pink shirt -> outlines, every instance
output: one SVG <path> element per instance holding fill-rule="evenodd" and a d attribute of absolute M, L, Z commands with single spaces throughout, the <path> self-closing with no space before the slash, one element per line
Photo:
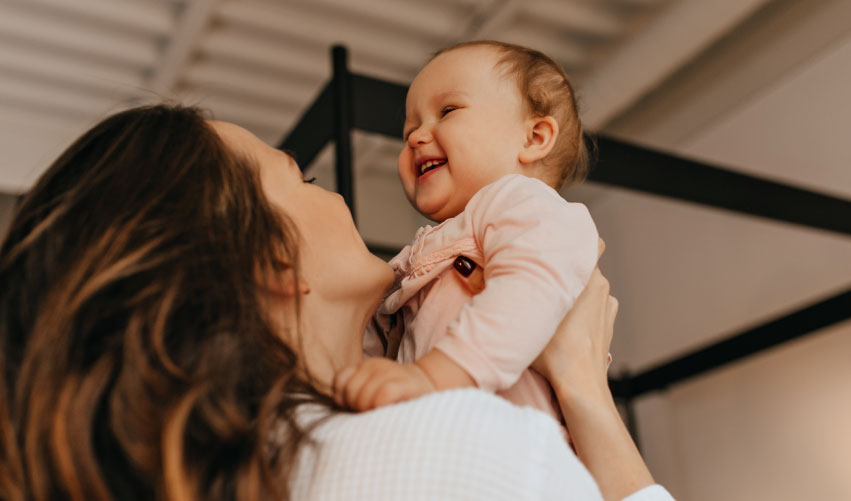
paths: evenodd
<path fill-rule="evenodd" d="M 566 202 L 557 192 L 540 180 L 516 174 L 506 176 L 483 188 L 473 196 L 462 213 L 434 227 L 426 226 L 418 230 L 413 242 L 390 261 L 396 276 L 395 283 L 376 314 L 371 333 L 383 336 L 391 356 L 398 344 L 397 361 L 412 362 L 433 349 L 439 349 L 469 373 L 480 388 L 491 391 L 506 390 L 513 386 L 546 345 L 557 327 L 586 285 L 597 262 L 598 235 L 585 205 Z M 474 297 L 451 265 L 460 254 L 483 266 L 486 288 Z M 367 337 L 367 351 L 375 355 L 377 343 Z"/>

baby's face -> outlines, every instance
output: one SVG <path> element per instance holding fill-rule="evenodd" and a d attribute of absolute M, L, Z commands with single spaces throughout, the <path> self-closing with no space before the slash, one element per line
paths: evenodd
<path fill-rule="evenodd" d="M 520 93 L 514 81 L 502 75 L 496 66 L 499 56 L 494 49 L 486 47 L 468 47 L 449 51 L 431 61 L 415 78 L 407 95 L 404 131 L 405 143 L 398 160 L 399 174 L 408 200 L 425 216 L 439 222 L 459 214 L 478 190 L 507 174 L 521 172 L 518 156 L 526 141 L 526 118 Z"/>

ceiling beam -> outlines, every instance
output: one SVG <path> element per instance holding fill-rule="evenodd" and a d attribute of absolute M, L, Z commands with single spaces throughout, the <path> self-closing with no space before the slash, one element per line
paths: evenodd
<path fill-rule="evenodd" d="M 646 26 L 607 57 L 605 61 L 579 82 L 578 89 L 584 105 L 583 122 L 588 130 L 600 130 L 610 121 L 699 54 L 772 0 L 721 0 L 709 2 L 705 0 L 681 0 L 664 7 Z"/>
<path fill-rule="evenodd" d="M 606 132 L 616 136 L 627 137 L 647 145 L 681 146 L 728 113 L 740 108 L 767 89 L 796 74 L 816 59 L 824 56 L 838 41 L 851 36 L 851 3 L 846 0 L 820 0 L 816 2 L 799 2 L 795 0 L 776 1 L 746 22 L 735 35 L 727 37 L 689 63 L 688 68 L 678 71 L 676 79 L 669 79 L 607 125 Z"/>
<path fill-rule="evenodd" d="M 593 36 L 604 37 L 613 37 L 619 34 L 624 26 L 624 22 L 601 6 L 586 2 L 558 0 L 538 0 L 524 5 L 524 12 L 535 21 L 567 27 L 571 31 Z"/>
<path fill-rule="evenodd" d="M 418 61 L 427 57 L 433 48 L 430 43 L 416 38 L 402 37 L 382 33 L 374 28 L 363 24 L 354 22 L 349 18 L 341 18 L 324 15 L 304 9 L 295 8 L 290 4 L 282 2 L 256 3 L 227 2 L 223 4 L 219 13 L 225 23 L 244 27 L 254 31 L 260 31 L 283 41 L 291 40 L 300 43 L 306 42 L 325 47 L 333 45 L 344 39 L 353 53 L 378 59 L 390 65 L 411 66 L 411 61 Z"/>
<path fill-rule="evenodd" d="M 58 114 L 63 113 L 75 116 L 91 118 L 114 108 L 116 103 L 134 92 L 137 89 L 117 86 L 112 90 L 94 90 L 84 91 L 78 88 L 69 88 L 61 83 L 55 82 L 45 82 L 28 78 L 22 78 L 6 74 L 0 81 L 0 102 L 10 102 L 19 106 L 25 104 L 34 108 L 45 110 L 52 110 Z"/>
<path fill-rule="evenodd" d="M 39 8 L 49 13 L 74 16 L 99 22 L 114 28 L 131 30 L 150 35 L 162 36 L 167 34 L 171 25 L 172 15 L 170 6 L 164 2 L 120 2 L 97 0 L 7 0 L 18 4 L 22 4 L 32 8 Z"/>
<path fill-rule="evenodd" d="M 159 95 L 168 95 L 178 81 L 181 71 L 186 65 L 211 22 L 216 8 L 222 0 L 194 0 L 187 3 L 172 31 L 173 35 L 157 65 L 146 83 L 147 90 Z"/>
<path fill-rule="evenodd" d="M 314 97 L 316 90 L 316 85 L 304 83 L 298 79 L 276 78 L 267 74 L 245 70 L 213 59 L 200 61 L 190 65 L 184 70 L 183 81 L 202 89 L 225 92 L 241 97 L 247 97 L 254 101 L 267 101 L 271 103 L 283 104 L 294 107 L 300 107 Z"/>
<path fill-rule="evenodd" d="M 448 5 L 438 8 L 429 2 L 406 2 L 379 0 L 300 0 L 300 2 L 313 8 L 321 7 L 333 9 L 352 19 L 369 19 L 387 24 L 407 33 L 420 34 L 437 39 L 441 39 L 453 34 L 454 27 L 458 22 L 460 10 L 457 6 Z"/>
<path fill-rule="evenodd" d="M 0 45 L 0 67 L 6 76 L 18 74 L 36 78 L 39 82 L 56 82 L 98 91 L 111 91 L 117 88 L 135 88 L 141 85 L 142 76 L 141 72 L 125 66 L 115 65 L 95 60 L 74 60 L 50 50 L 9 43 Z"/>
<path fill-rule="evenodd" d="M 296 46 L 285 42 L 277 43 L 266 43 L 262 40 L 252 37 L 248 38 L 232 27 L 222 27 L 205 37 L 200 43 L 199 50 L 209 57 L 237 64 L 301 80 L 314 80 L 317 86 L 330 75 L 326 51 L 322 50 L 310 51 L 298 50 Z M 280 56 L 287 53 L 286 57 Z"/>
<path fill-rule="evenodd" d="M 523 0 L 492 0 L 488 4 L 474 12 L 471 16 L 471 20 L 464 31 L 455 38 L 454 43 L 469 41 L 473 40 L 493 38 L 497 37 L 499 32 L 510 24 L 516 17 L 523 5 Z"/>
<path fill-rule="evenodd" d="M 109 30 L 81 29 L 80 25 L 61 18 L 41 15 L 29 5 L 5 4 L 0 19 L 0 34 L 13 41 L 3 43 L 30 45 L 45 47 L 49 50 L 64 54 L 70 53 L 83 54 L 87 58 L 104 60 L 119 66 L 132 67 L 147 67 L 157 60 L 157 52 L 153 44 L 140 43 L 135 37 Z"/>

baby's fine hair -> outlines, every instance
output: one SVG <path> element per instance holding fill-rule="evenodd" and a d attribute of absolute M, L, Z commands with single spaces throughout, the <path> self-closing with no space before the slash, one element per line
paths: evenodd
<path fill-rule="evenodd" d="M 446 52 L 467 47 L 488 47 L 496 50 L 502 55 L 497 64 L 505 69 L 505 75 L 514 79 L 523 98 L 528 112 L 532 116 L 551 116 L 559 123 L 559 131 L 554 148 L 543 160 L 542 180 L 557 189 L 563 186 L 580 183 L 587 177 L 590 162 L 588 149 L 584 140 L 574 90 L 561 66 L 540 51 L 513 44 L 490 40 L 480 40 L 460 43 L 443 49 L 435 53 L 432 59 Z"/>

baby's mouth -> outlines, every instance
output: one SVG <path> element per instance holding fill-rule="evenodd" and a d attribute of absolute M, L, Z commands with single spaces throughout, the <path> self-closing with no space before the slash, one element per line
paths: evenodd
<path fill-rule="evenodd" d="M 421 163 L 418 168 L 417 175 L 418 177 L 422 176 L 428 172 L 435 169 L 439 168 L 447 163 L 447 159 L 433 159 Z"/>

